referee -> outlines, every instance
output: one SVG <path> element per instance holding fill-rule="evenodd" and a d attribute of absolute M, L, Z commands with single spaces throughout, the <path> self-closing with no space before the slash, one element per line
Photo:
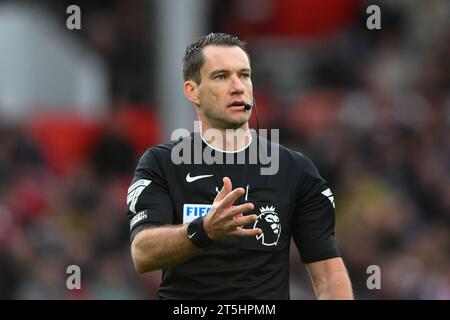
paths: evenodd
<path fill-rule="evenodd" d="M 249 131 L 248 121 L 251 115 L 253 98 L 250 61 L 243 42 L 236 37 L 219 33 L 210 33 L 188 46 L 183 61 L 184 95 L 195 106 L 202 129 L 186 137 L 150 148 L 141 157 L 127 196 L 128 217 L 130 221 L 131 251 L 136 270 L 141 273 L 163 268 L 163 276 L 158 293 L 161 299 L 289 299 L 289 257 L 291 238 L 295 242 L 302 260 L 308 267 L 317 299 L 353 299 L 351 284 L 334 238 L 334 201 L 330 188 L 309 159 L 301 154 L 270 141 Z M 278 150 L 270 155 L 279 163 L 275 174 L 262 174 L 262 168 L 268 165 L 261 161 L 249 162 L 256 150 Z M 177 155 L 184 159 L 200 155 L 210 154 L 214 159 L 225 159 L 211 164 L 204 161 L 174 161 Z M 221 134 L 208 134 L 213 130 Z"/>

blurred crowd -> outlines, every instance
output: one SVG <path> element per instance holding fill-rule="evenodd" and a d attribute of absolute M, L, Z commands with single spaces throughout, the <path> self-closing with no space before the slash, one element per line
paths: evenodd
<path fill-rule="evenodd" d="M 253 80 L 261 128 L 280 128 L 280 143 L 306 154 L 315 162 L 324 178 L 330 182 L 336 201 L 336 238 L 353 283 L 356 299 L 450 299 L 450 59 L 450 4 L 446 1 L 378 1 L 382 14 L 382 29 L 372 31 L 365 28 L 367 1 L 347 1 L 347 14 L 337 17 L 329 29 L 299 28 L 283 25 L 271 25 L 264 10 L 280 10 L 280 1 L 250 2 L 263 11 L 257 20 L 233 1 L 226 5 L 217 0 L 212 8 L 214 31 L 232 32 L 248 40 L 254 74 Z M 134 271 L 130 254 L 127 217 L 125 213 L 126 192 L 138 159 L 147 146 L 166 141 L 160 134 L 158 111 L 149 88 L 149 73 L 152 63 L 151 47 L 155 45 L 145 31 L 144 1 L 115 1 L 101 10 L 91 1 L 87 18 L 92 27 L 83 29 L 82 38 L 99 52 L 109 64 L 112 74 L 111 94 L 114 102 L 109 116 L 96 123 L 79 123 L 70 131 L 75 119 L 59 128 L 51 125 L 62 121 L 57 118 L 48 123 L 35 121 L 19 126 L 0 125 L 0 298 L 15 299 L 155 299 L 161 275 L 159 271 L 141 275 Z M 291 295 L 293 299 L 313 299 L 313 290 L 294 244 L 291 249 Z M 81 290 L 68 290 L 66 285 L 68 265 L 78 265 L 81 269 Z M 382 288 L 369 290 L 367 268 L 372 265 L 380 266 Z M 331 19 L 325 11 L 323 19 Z"/>

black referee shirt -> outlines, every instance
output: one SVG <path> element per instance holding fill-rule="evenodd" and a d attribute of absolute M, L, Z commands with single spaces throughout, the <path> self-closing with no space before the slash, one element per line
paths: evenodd
<path fill-rule="evenodd" d="M 223 185 L 222 179 L 226 176 L 230 178 L 233 188 L 242 187 L 247 191 L 234 205 L 250 202 L 254 203 L 254 210 L 244 214 L 255 214 L 259 217 L 254 225 L 247 225 L 246 228 L 260 227 L 264 233 L 255 237 L 237 237 L 218 241 L 186 262 L 164 270 L 159 292 L 160 299 L 289 299 L 289 250 L 291 237 L 298 248 L 303 262 L 308 263 L 339 256 L 334 237 L 334 199 L 327 183 L 319 174 L 317 169 L 309 159 L 300 153 L 273 143 L 253 133 L 252 143 L 244 150 L 229 155 L 215 150 L 200 140 L 201 150 L 209 152 L 216 157 L 223 156 L 223 162 L 234 158 L 234 164 L 192 164 L 174 164 L 172 154 L 180 154 L 180 150 L 190 150 L 194 153 L 194 137 L 201 139 L 197 133 L 183 139 L 155 146 L 147 150 L 139 161 L 132 183 L 128 191 L 127 203 L 130 222 L 131 241 L 138 232 L 149 227 L 188 223 L 198 217 L 209 213 L 211 204 Z M 259 149 L 270 150 L 275 146 L 279 148 L 279 171 L 273 175 L 261 175 L 261 168 L 265 166 L 259 162 L 250 165 L 250 147 L 256 143 Z M 245 156 L 247 164 L 238 164 L 238 156 Z"/>

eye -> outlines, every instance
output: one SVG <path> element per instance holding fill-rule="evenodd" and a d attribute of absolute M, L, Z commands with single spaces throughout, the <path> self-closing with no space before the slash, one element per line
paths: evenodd
<path fill-rule="evenodd" d="M 214 77 L 216 78 L 213 79 L 224 80 L 226 79 L 226 76 L 223 74 L 220 74 Z"/>
<path fill-rule="evenodd" d="M 246 78 L 244 79 L 250 78 L 250 74 L 246 73 L 244 73 L 240 75 L 242 76 L 240 77 Z"/>

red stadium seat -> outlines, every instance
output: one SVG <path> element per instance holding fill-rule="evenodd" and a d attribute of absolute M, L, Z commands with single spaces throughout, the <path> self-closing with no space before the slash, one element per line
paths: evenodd
<path fill-rule="evenodd" d="M 87 119 L 78 115 L 64 114 L 52 114 L 40 115 L 31 119 L 28 125 L 28 130 L 31 136 L 36 142 L 42 151 L 47 164 L 55 173 L 64 175 L 69 173 L 81 163 L 88 159 L 91 153 L 102 133 L 107 127 L 112 125 L 117 132 L 126 139 L 139 155 L 143 153 L 147 148 L 160 142 L 160 136 L 161 130 L 158 117 L 149 106 L 128 106 L 120 108 L 109 117 L 102 121 Z"/>
<path fill-rule="evenodd" d="M 136 153 L 140 155 L 148 148 L 161 142 L 161 130 L 160 121 L 157 115 L 150 106 L 144 105 L 139 105 L 137 106 L 131 106 L 121 107 L 118 112 L 119 122 L 119 129 L 121 133 L 135 149 Z"/>
<path fill-rule="evenodd" d="M 32 118 L 28 125 L 28 131 L 43 152 L 46 163 L 55 173 L 63 175 L 70 173 L 72 169 L 75 169 L 78 165 L 86 160 L 100 133 L 100 127 L 98 122 L 87 119 L 77 115 L 65 114 L 47 114 Z"/>
<path fill-rule="evenodd" d="M 288 0 L 278 1 L 267 0 L 262 3 L 259 1 L 236 2 L 237 6 L 226 21 L 228 32 L 235 34 L 249 41 L 260 36 L 295 39 L 328 36 L 341 30 L 352 22 L 357 16 L 360 0 L 349 0 L 337 1 L 333 0 L 311 1 Z"/>

